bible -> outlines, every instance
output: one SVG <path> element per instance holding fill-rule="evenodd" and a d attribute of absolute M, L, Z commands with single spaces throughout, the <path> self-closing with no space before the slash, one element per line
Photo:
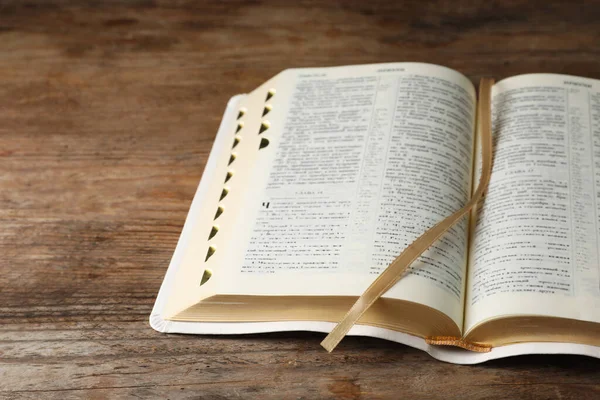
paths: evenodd
<path fill-rule="evenodd" d="M 538 353 L 577 354 L 600 357 L 600 80 L 565 75 L 531 74 L 509 77 L 494 84 L 488 92 L 492 130 L 477 132 L 484 114 L 474 86 L 464 75 L 447 67 L 420 63 L 381 64 L 285 70 L 250 93 L 233 97 L 229 102 L 178 243 L 150 317 L 150 326 L 161 332 L 201 334 L 237 334 L 294 330 L 330 332 L 340 320 L 347 321 L 348 334 L 383 338 L 418 348 L 443 361 L 467 364 L 515 355 Z M 448 224 L 432 244 L 424 247 L 399 280 L 392 280 L 370 304 L 360 304 L 373 282 L 384 277 L 387 266 L 409 250 L 412 243 L 472 201 L 475 206 L 455 224 Z M 484 198 L 474 198 L 480 183 L 489 181 Z M 486 157 L 484 133 L 494 146 Z M 488 157 L 492 175 L 485 176 Z M 362 310 L 349 319 L 356 306 Z"/>

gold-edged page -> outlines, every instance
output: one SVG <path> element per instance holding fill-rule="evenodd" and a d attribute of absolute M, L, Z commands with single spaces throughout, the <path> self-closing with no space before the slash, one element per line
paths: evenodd
<path fill-rule="evenodd" d="M 284 71 L 248 94 L 240 96 L 236 109 L 226 114 L 212 148 L 208 163 L 216 162 L 211 174 L 204 174 L 201 180 L 209 186 L 208 195 L 198 200 L 203 201 L 194 221 L 186 221 L 192 228 L 173 284 L 174 288 L 168 298 L 163 313 L 163 318 L 168 319 L 202 300 L 215 294 L 216 283 L 231 271 L 228 267 L 229 256 L 243 250 L 243 245 L 235 241 L 236 234 L 243 230 L 243 215 L 250 207 L 244 202 L 248 192 L 256 189 L 250 184 L 257 173 L 256 166 L 262 139 L 259 133 L 264 122 L 263 114 L 270 106 L 280 88 L 285 88 L 290 74 Z"/>
<path fill-rule="evenodd" d="M 600 81 L 572 76 L 548 74 L 531 74 L 509 78 L 497 83 L 493 89 L 493 130 L 495 149 L 493 172 L 485 200 L 479 210 L 477 222 L 472 237 L 467 294 L 465 328 L 466 332 L 486 321 L 504 317 L 527 316 L 549 316 L 600 322 L 599 188 L 600 184 Z"/>
<path fill-rule="evenodd" d="M 417 63 L 395 63 L 360 66 L 288 70 L 269 103 L 270 111 L 261 119 L 268 122 L 268 128 L 257 135 L 269 141 L 268 147 L 260 149 L 245 183 L 250 188 L 241 202 L 234 232 L 227 235 L 226 259 L 207 284 L 217 293 L 234 295 L 359 296 L 378 274 L 409 244 L 430 227 L 461 207 L 470 197 L 476 97 L 474 87 L 466 77 L 446 67 Z M 467 245 L 467 223 L 463 220 L 413 264 L 413 271 L 384 296 L 424 304 L 445 313 L 462 327 Z"/>

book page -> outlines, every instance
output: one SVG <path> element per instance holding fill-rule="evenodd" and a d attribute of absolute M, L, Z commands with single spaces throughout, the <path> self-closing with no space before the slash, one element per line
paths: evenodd
<path fill-rule="evenodd" d="M 600 81 L 564 75 L 534 74 L 509 78 L 496 84 L 493 91 L 493 129 L 495 148 L 493 172 L 485 200 L 480 207 L 471 245 L 465 325 L 466 331 L 488 319 L 502 316 L 535 315 L 562 317 L 600 322 L 600 257 L 599 253 L 600 179 Z"/>
<path fill-rule="evenodd" d="M 461 207 L 470 197 L 475 105 L 475 91 L 469 80 L 453 70 L 428 64 L 402 63 L 285 71 L 288 85 L 278 87 L 268 115 L 269 128 L 260 134 L 269 139 L 269 146 L 260 150 L 244 202 L 244 214 L 237 228 L 227 263 L 227 274 L 221 273 L 215 291 L 222 294 L 287 295 L 360 295 L 376 276 L 409 244 L 430 227 Z M 461 324 L 466 269 L 467 222 L 455 226 L 414 264 L 411 274 L 400 281 L 386 296 L 418 302 L 440 310 Z"/>

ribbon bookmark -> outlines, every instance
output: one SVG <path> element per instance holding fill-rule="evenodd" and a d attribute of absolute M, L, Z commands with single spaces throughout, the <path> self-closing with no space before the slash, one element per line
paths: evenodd
<path fill-rule="evenodd" d="M 471 198 L 463 207 L 428 230 L 404 250 L 373 282 L 358 299 L 347 313 L 320 344 L 329 352 L 333 350 L 365 312 L 371 306 L 401 278 L 413 262 L 451 227 L 470 211 L 482 197 L 487 188 L 491 174 L 492 162 L 491 106 L 491 89 L 495 81 L 490 78 L 482 78 L 479 85 L 479 99 L 477 111 L 477 132 L 479 136 L 482 148 L 482 170 L 478 186 Z"/>

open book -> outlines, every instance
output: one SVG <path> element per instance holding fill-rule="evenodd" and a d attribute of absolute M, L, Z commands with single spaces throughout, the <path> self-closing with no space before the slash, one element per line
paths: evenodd
<path fill-rule="evenodd" d="M 151 327 L 163 332 L 210 334 L 235 334 L 291 330 L 330 331 L 382 270 L 417 237 L 466 203 L 479 179 L 481 160 L 475 129 L 477 100 L 474 85 L 460 73 L 444 67 L 419 63 L 384 64 L 286 70 L 247 95 L 237 95 L 230 100 L 189 214 L 150 319 Z M 428 351 L 432 356 L 449 362 L 472 363 L 518 354 L 539 353 L 570 353 L 600 357 L 600 187 L 600 81 L 564 75 L 528 74 L 502 80 L 492 87 L 494 161 L 490 183 L 484 200 L 413 263 L 409 272 L 365 313 L 349 333 L 389 339 Z M 484 353 L 431 344 L 431 338 L 447 337 L 492 350 Z"/>

